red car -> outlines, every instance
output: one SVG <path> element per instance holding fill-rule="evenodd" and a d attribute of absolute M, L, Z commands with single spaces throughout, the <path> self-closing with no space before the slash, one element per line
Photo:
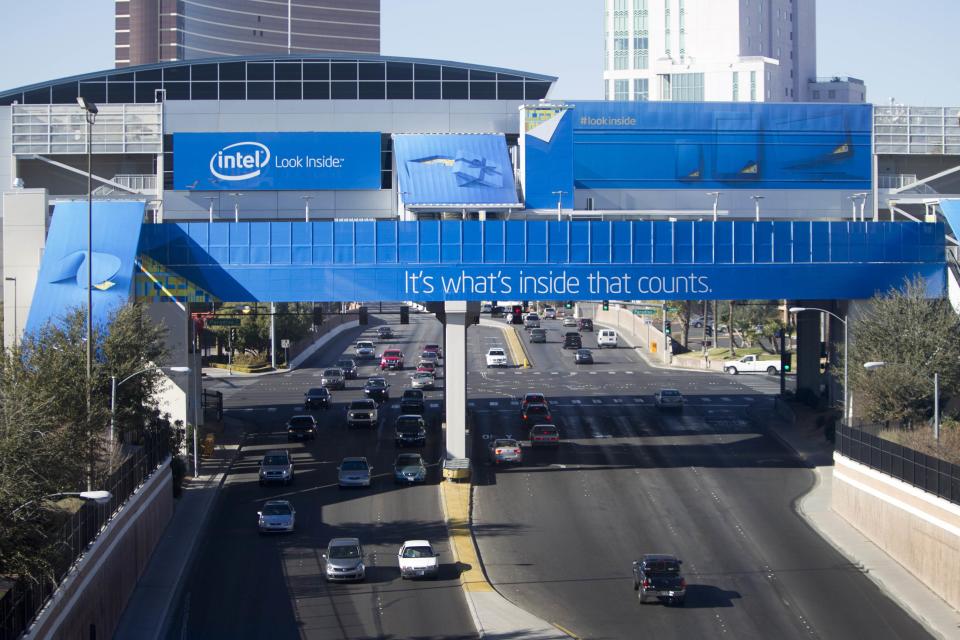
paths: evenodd
<path fill-rule="evenodd" d="M 417 366 L 416 372 L 427 372 L 436 375 L 436 370 L 437 368 L 435 364 L 431 362 L 422 362 Z"/>
<path fill-rule="evenodd" d="M 380 363 L 380 370 L 391 369 L 403 370 L 404 364 L 404 358 L 403 353 L 399 350 L 385 350 L 382 355 Z"/>
<path fill-rule="evenodd" d="M 440 345 L 436 344 L 426 344 L 423 350 L 424 351 L 436 352 L 438 358 L 442 358 Z"/>

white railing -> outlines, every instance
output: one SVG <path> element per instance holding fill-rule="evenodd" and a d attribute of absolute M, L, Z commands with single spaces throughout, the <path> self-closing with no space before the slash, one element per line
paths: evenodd
<path fill-rule="evenodd" d="M 960 107 L 917 107 L 894 105 L 874 107 L 874 138 L 876 154 L 941 155 L 960 155 Z"/>
<path fill-rule="evenodd" d="M 157 194 L 157 182 L 156 175 L 150 174 L 120 174 L 112 178 L 113 182 L 129 190 L 120 189 L 112 185 L 106 184 L 102 184 L 94 190 L 94 195 L 101 197 L 117 194 L 128 194 L 132 193 L 141 194 Z"/>
<path fill-rule="evenodd" d="M 13 105 L 12 110 L 12 149 L 14 155 L 85 154 L 87 149 L 85 114 L 75 105 L 49 104 L 45 105 Z M 111 154 L 134 153 L 162 154 L 162 104 L 107 104 L 101 105 L 91 134 L 92 150 L 93 154 Z"/>

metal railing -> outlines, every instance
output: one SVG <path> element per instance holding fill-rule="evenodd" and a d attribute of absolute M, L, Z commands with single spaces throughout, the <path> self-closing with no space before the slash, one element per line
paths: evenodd
<path fill-rule="evenodd" d="M 874 106 L 874 132 L 875 152 L 879 154 L 946 155 L 960 155 L 960 107 L 914 107 L 902 105 Z"/>
<path fill-rule="evenodd" d="M 165 430 L 146 432 L 142 445 L 111 474 L 102 480 L 98 488 L 110 491 L 112 496 L 109 502 L 101 505 L 86 503 L 67 520 L 58 531 L 51 532 L 50 538 L 57 541 L 60 556 L 51 578 L 43 578 L 36 581 L 25 579 L 15 581 L 9 591 L 0 598 L 0 640 L 15 640 L 29 627 L 63 580 L 108 524 L 115 514 L 143 483 L 167 460 L 170 453 L 170 440 Z"/>
<path fill-rule="evenodd" d="M 157 182 L 156 175 L 150 174 L 120 174 L 112 177 L 113 182 L 126 188 L 138 194 L 147 194 L 156 195 Z M 119 193 L 126 195 L 131 195 L 131 193 L 117 188 L 112 185 L 104 184 L 94 189 L 94 196 L 107 196 Z"/>
<path fill-rule="evenodd" d="M 853 460 L 960 506 L 960 466 L 945 461 L 882 438 L 871 432 L 880 429 L 875 424 L 864 427 L 858 426 L 837 425 L 836 434 L 836 451 Z"/>

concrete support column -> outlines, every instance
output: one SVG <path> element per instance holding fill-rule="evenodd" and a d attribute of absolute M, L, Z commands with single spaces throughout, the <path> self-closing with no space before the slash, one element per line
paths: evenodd
<path fill-rule="evenodd" d="M 821 339 L 821 313 L 809 311 L 796 314 L 797 330 L 796 359 L 797 363 L 797 393 L 806 388 L 815 395 L 819 395 L 822 378 L 820 371 Z M 798 302 L 795 306 L 807 306 L 805 302 Z M 810 306 L 825 306 L 811 301 Z"/>
<path fill-rule="evenodd" d="M 2 244 L 4 312 L 3 346 L 9 348 L 19 341 L 24 332 L 36 286 L 48 228 L 47 216 L 48 204 L 48 195 L 45 189 L 16 189 L 2 194 Z"/>
<path fill-rule="evenodd" d="M 444 303 L 445 314 L 444 333 L 445 337 L 444 372 L 446 439 L 446 458 L 467 458 L 466 425 L 467 395 L 467 370 L 466 366 L 467 348 L 467 325 L 468 321 L 467 302 L 451 301 Z"/>

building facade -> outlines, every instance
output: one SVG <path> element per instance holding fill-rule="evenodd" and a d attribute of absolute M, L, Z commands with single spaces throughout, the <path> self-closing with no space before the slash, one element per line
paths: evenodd
<path fill-rule="evenodd" d="M 379 54 L 380 50 L 380 0 L 298 0 L 294 3 L 263 0 L 217 0 L 201 3 L 184 0 L 115 0 L 115 66 L 122 67 L 172 61 L 236 55 L 283 54 L 306 54 L 320 52 Z"/>
<path fill-rule="evenodd" d="M 831 87 L 822 87 L 816 76 L 816 0 L 606 0 L 604 87 L 607 100 L 662 101 L 790 102 L 808 101 L 865 103 L 865 88 L 860 80 L 830 78 Z"/>

